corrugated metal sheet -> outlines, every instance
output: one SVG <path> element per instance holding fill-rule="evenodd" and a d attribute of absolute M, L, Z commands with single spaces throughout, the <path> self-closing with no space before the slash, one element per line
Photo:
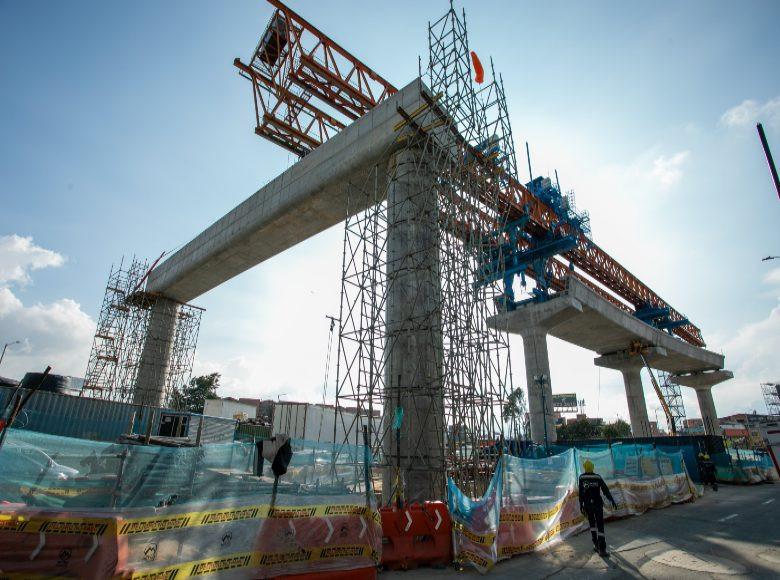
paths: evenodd
<path fill-rule="evenodd" d="M 14 425 L 15 428 L 27 429 L 49 434 L 101 441 L 113 442 L 122 434 L 128 433 L 132 422 L 134 433 L 141 434 L 146 433 L 149 409 L 127 403 L 80 397 L 48 392 L 36 392 L 30 399 Z M 237 422 L 235 420 L 204 416 L 200 443 L 219 443 L 233 441 Z M 162 414 L 190 415 L 187 435 L 195 440 L 201 415 L 163 409 L 155 409 L 152 433 L 156 435 L 159 428 L 160 419 Z M 0 387 L 0 409 L 4 409 L 15 389 L 8 387 Z"/>

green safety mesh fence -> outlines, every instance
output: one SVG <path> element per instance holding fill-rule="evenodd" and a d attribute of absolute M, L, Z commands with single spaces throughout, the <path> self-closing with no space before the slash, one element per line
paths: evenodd
<path fill-rule="evenodd" d="M 218 574 L 220 578 L 272 577 L 277 574 L 372 568 L 378 563 L 381 546 L 381 526 L 374 494 L 365 475 L 369 455 L 363 446 L 339 446 L 292 440 L 294 454 L 286 474 L 279 479 L 274 494 L 274 479 L 267 460 L 260 475 L 255 475 L 256 445 L 245 442 L 187 447 L 164 447 L 104 443 L 11 429 L 0 452 L 0 562 L 4 573 L 38 574 L 53 571 L 84 578 L 151 574 L 160 577 Z"/>
<path fill-rule="evenodd" d="M 482 572 L 489 570 L 498 560 L 522 553 L 533 551 L 586 528 L 586 521 L 579 508 L 577 483 L 584 461 L 589 459 L 608 484 L 617 504 L 617 510 L 605 505 L 605 516 L 620 517 L 640 514 L 649 509 L 692 500 L 696 497 L 695 487 L 687 472 L 682 452 L 667 453 L 647 445 L 614 445 L 609 447 L 584 450 L 570 449 L 553 456 L 538 458 L 521 458 L 505 455 L 499 460 L 492 482 L 485 496 L 476 500 L 466 497 L 450 479 L 448 489 L 448 501 L 455 528 L 454 539 L 456 556 L 459 560 L 470 563 Z"/>
<path fill-rule="evenodd" d="M 715 464 L 717 480 L 722 482 L 740 484 L 752 484 L 766 482 L 775 482 L 780 481 L 777 471 L 768 453 L 759 451 L 729 448 L 726 452 L 712 455 L 711 460 Z"/>

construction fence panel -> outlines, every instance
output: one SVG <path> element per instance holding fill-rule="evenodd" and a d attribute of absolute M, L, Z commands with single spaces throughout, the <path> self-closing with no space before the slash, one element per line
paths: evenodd
<path fill-rule="evenodd" d="M 601 450 L 586 450 L 569 449 L 553 456 L 534 459 L 503 455 L 487 492 L 479 501 L 467 498 L 451 480 L 448 487 L 448 499 L 452 516 L 456 560 L 468 562 L 482 572 L 488 571 L 498 560 L 537 550 L 587 528 L 587 520 L 579 509 L 578 479 L 586 459 L 594 463 L 594 471 L 603 476 L 617 504 L 617 509 L 605 504 L 605 517 L 622 517 L 641 514 L 650 509 L 693 500 L 697 494 L 695 487 L 687 472 L 681 451 L 667 453 L 646 445 L 615 446 Z"/>
<path fill-rule="evenodd" d="M 364 447 L 341 448 L 303 441 L 293 441 L 294 454 L 286 474 L 279 479 L 274 494 L 274 479 L 267 461 L 256 476 L 256 446 L 249 443 L 219 444 L 180 448 L 112 444 L 53 436 L 11 429 L 0 453 L 0 552 L 3 573 L 43 574 L 54 570 L 83 578 L 128 577 L 185 577 L 218 573 L 220 578 L 268 578 L 285 574 L 373 568 L 379 563 L 382 532 L 374 492 L 355 465 L 369 457 Z"/>
<path fill-rule="evenodd" d="M 752 450 L 736 449 L 732 448 L 723 453 L 713 454 L 711 458 L 716 467 L 716 475 L 719 482 L 740 484 L 755 484 L 765 482 L 776 482 L 780 479 L 769 454 Z"/>

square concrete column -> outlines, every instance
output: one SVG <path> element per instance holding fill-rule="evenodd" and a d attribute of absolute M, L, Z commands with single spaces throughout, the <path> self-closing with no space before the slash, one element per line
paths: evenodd
<path fill-rule="evenodd" d="M 407 501 L 439 500 L 445 498 L 443 370 L 443 337 L 442 333 L 438 209 L 437 193 L 434 189 L 433 173 L 423 152 L 407 148 L 391 159 L 388 169 L 390 180 L 388 189 L 387 280 L 385 366 L 385 420 L 390 426 L 398 406 L 404 410 L 399 443 L 393 430 L 388 430 L 383 445 L 388 466 L 383 482 L 384 493 L 389 497 L 396 484 L 396 470 L 400 463 L 403 490 Z"/>
<path fill-rule="evenodd" d="M 133 393 L 133 404 L 160 406 L 164 403 L 166 391 L 167 377 L 176 326 L 178 307 L 177 302 L 161 297 L 157 297 L 151 307 L 145 340 L 140 360 Z"/>
<path fill-rule="evenodd" d="M 722 431 L 719 422 L 712 394 L 712 387 L 715 385 L 733 378 L 733 372 L 725 370 L 716 370 L 714 371 L 693 373 L 684 375 L 676 374 L 672 376 L 672 381 L 677 384 L 695 389 L 706 434 L 709 435 L 722 436 Z"/>
<path fill-rule="evenodd" d="M 521 333 L 523 342 L 528 398 L 531 438 L 534 443 L 541 444 L 545 443 L 545 426 L 548 443 L 553 443 L 557 441 L 553 404 L 546 328 L 537 325 L 524 329 Z"/>
<path fill-rule="evenodd" d="M 554 443 L 557 439 L 552 397 L 552 384 L 547 342 L 547 336 L 551 328 L 573 317 L 582 312 L 582 304 L 577 300 L 563 300 L 558 297 L 554 297 L 542 302 L 528 302 L 519 306 L 511 315 L 513 320 L 513 332 L 520 334 L 523 340 L 531 440 L 537 444 L 544 444 L 546 427 L 548 443 Z M 496 328 L 501 328 L 500 324 L 496 324 Z"/>
<path fill-rule="evenodd" d="M 626 351 L 601 356 L 595 359 L 594 363 L 598 366 L 620 371 L 623 376 L 627 404 L 633 437 L 652 437 L 652 430 L 649 420 L 641 377 L 641 371 L 644 365 L 640 357 L 636 355 L 630 355 Z"/>

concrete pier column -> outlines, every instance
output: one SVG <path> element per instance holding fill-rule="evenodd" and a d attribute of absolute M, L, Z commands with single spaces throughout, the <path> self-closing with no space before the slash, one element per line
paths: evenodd
<path fill-rule="evenodd" d="M 388 500 L 396 484 L 397 467 L 399 463 L 407 502 L 443 499 L 445 491 L 444 454 L 444 410 L 442 386 L 443 352 L 443 338 L 442 334 L 438 212 L 432 172 L 421 152 L 407 149 L 396 154 L 389 164 L 387 262 L 387 281 L 385 367 L 385 421 L 391 422 L 399 405 L 404 410 L 399 444 L 394 430 L 389 431 L 383 445 L 390 469 L 385 473 L 383 485 Z"/>
<path fill-rule="evenodd" d="M 154 406 L 160 406 L 164 401 L 167 373 L 169 367 L 177 316 L 178 303 L 169 299 L 158 297 L 151 308 L 147 331 L 137 373 L 133 395 L 133 403 Z"/>
<path fill-rule="evenodd" d="M 712 387 L 702 387 L 695 389 L 699 405 L 700 411 L 706 434 L 719 436 L 722 435 L 722 430 L 719 424 L 717 413 L 712 394 Z"/>
<path fill-rule="evenodd" d="M 641 366 L 620 369 L 623 376 L 632 433 L 634 437 L 648 437 L 652 436 L 652 430 L 649 421 L 646 402 L 641 377 Z"/>
<path fill-rule="evenodd" d="M 647 407 L 641 377 L 641 371 L 644 365 L 640 358 L 636 355 L 632 356 L 624 352 L 600 356 L 594 360 L 595 365 L 620 371 L 623 377 L 627 403 L 632 433 L 634 437 L 652 437 L 652 431 L 648 416 Z"/>
<path fill-rule="evenodd" d="M 556 296 L 543 302 L 527 303 L 511 313 L 516 333 L 520 334 L 523 340 L 523 344 L 526 374 L 526 390 L 528 397 L 530 435 L 533 442 L 537 444 L 544 444 L 546 426 L 548 443 L 553 443 L 557 441 L 552 395 L 552 383 L 547 342 L 547 336 L 550 329 L 582 313 L 582 304 L 577 300 L 565 301 Z M 494 327 L 501 329 L 500 324 Z"/>
<path fill-rule="evenodd" d="M 540 444 L 545 443 L 545 422 L 548 443 L 553 443 L 557 441 L 557 437 L 553 407 L 549 360 L 547 344 L 547 331 L 543 326 L 533 325 L 521 330 L 524 351 L 531 437 L 533 442 Z"/>
<path fill-rule="evenodd" d="M 715 385 L 733 378 L 733 372 L 725 370 L 716 370 L 716 371 L 692 373 L 683 375 L 677 373 L 670 378 L 677 384 L 695 389 L 706 434 L 718 436 L 722 435 L 722 430 L 719 424 L 717 413 L 712 394 L 712 387 Z"/>

